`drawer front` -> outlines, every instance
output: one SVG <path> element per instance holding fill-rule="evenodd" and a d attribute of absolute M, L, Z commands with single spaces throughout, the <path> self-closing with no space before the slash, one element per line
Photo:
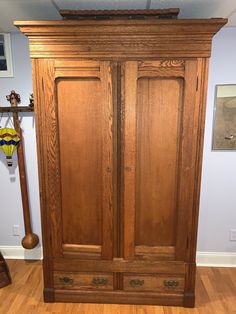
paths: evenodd
<path fill-rule="evenodd" d="M 168 276 L 164 275 L 154 274 L 152 276 L 148 275 L 130 274 L 124 274 L 123 279 L 123 284 L 124 290 L 129 291 L 142 291 L 165 292 L 183 292 L 184 290 L 184 277 L 178 276 L 177 277 L 173 276 Z"/>
<path fill-rule="evenodd" d="M 84 290 L 113 290 L 113 276 L 110 272 L 110 274 L 106 273 L 83 273 L 61 272 L 54 272 L 54 285 L 56 289 L 61 289 Z"/>

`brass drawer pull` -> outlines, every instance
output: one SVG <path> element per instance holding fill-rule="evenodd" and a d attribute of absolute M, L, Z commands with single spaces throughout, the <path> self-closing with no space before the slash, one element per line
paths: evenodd
<path fill-rule="evenodd" d="M 94 279 L 93 277 L 92 284 L 102 286 L 102 285 L 106 285 L 108 283 L 108 279 L 107 278 L 103 278 L 95 277 Z"/>
<path fill-rule="evenodd" d="M 59 281 L 64 284 L 73 284 L 74 282 L 73 278 L 71 278 L 66 276 L 64 277 L 59 277 Z"/>
<path fill-rule="evenodd" d="M 178 286 L 179 284 L 179 282 L 174 280 L 164 280 L 164 282 L 163 282 L 165 287 L 172 288 L 174 288 Z"/>
<path fill-rule="evenodd" d="M 144 284 L 144 280 L 137 279 L 133 279 L 129 281 L 129 283 L 132 287 L 141 286 Z"/>

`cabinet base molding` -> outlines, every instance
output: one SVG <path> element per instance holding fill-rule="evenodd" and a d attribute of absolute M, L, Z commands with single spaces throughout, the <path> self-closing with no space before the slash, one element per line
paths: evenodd
<path fill-rule="evenodd" d="M 54 291 L 54 289 L 49 288 L 45 288 L 43 292 L 44 298 L 44 302 L 48 303 L 52 303 L 55 302 Z"/>
<path fill-rule="evenodd" d="M 195 294 L 193 293 L 185 293 L 184 296 L 184 307 L 186 307 L 193 308 L 195 305 Z"/>
<path fill-rule="evenodd" d="M 170 294 L 154 293 L 150 293 L 140 292 L 137 296 L 137 293 L 129 293 L 122 291 L 101 291 L 94 293 L 94 291 L 74 291 L 54 290 L 54 294 L 52 289 L 44 289 L 44 302 L 62 302 L 95 303 L 123 304 L 156 305 L 184 306 L 184 298 L 183 294 Z M 52 292 L 54 295 L 54 300 L 51 299 Z"/>
<path fill-rule="evenodd" d="M 53 262 L 53 266 L 54 270 L 59 271 L 66 271 L 64 270 L 75 272 L 79 269 L 82 271 L 111 272 L 121 273 L 124 272 L 148 273 L 152 273 L 181 274 L 185 274 L 186 263 L 182 262 L 174 261 L 132 261 L 121 259 L 114 259 L 111 261 L 107 260 L 89 260 L 67 259 L 55 258 Z"/>

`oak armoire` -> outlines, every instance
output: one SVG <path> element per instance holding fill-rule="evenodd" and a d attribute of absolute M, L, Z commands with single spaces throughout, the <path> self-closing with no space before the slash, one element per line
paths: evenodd
<path fill-rule="evenodd" d="M 163 10 L 125 11 L 62 11 L 62 21 L 18 21 L 14 23 L 29 39 L 30 54 L 32 59 L 36 120 L 43 242 L 44 301 L 177 305 L 189 307 L 194 306 L 195 264 L 199 196 L 208 65 L 213 35 L 226 23 L 227 19 L 177 19 L 178 9 Z"/>

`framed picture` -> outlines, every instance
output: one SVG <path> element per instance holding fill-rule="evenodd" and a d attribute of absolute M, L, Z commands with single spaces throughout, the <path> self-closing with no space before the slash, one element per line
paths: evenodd
<path fill-rule="evenodd" d="M 216 88 L 215 98 L 214 115 L 213 131 L 212 148 L 214 150 L 222 150 L 229 151 L 236 150 L 236 84 L 231 84 L 233 85 L 227 84 L 229 85 L 217 85 Z"/>
<path fill-rule="evenodd" d="M 11 51 L 11 43 L 10 34 L 2 33 L 0 33 L 0 77 L 13 77 L 12 54 Z"/>

